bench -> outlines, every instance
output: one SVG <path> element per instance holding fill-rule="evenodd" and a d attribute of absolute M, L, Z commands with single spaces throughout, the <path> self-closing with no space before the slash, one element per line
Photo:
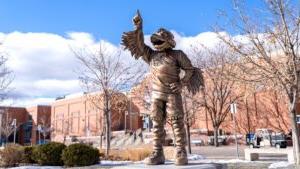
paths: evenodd
<path fill-rule="evenodd" d="M 245 154 L 245 160 L 251 161 L 258 160 L 259 158 L 259 154 L 286 154 L 288 159 L 288 162 L 293 163 L 294 163 L 294 156 L 293 149 L 291 148 L 278 149 L 276 148 L 247 148 L 244 150 Z"/>

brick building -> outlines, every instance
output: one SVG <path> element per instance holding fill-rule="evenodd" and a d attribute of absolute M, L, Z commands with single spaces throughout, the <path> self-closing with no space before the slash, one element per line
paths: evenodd
<path fill-rule="evenodd" d="M 39 105 L 35 106 L 26 108 L 22 107 L 0 107 L 0 111 L 2 112 L 2 116 L 1 141 L 4 142 L 13 142 L 14 136 L 14 132 L 12 126 L 15 120 L 16 126 L 16 142 L 23 145 L 27 145 L 36 144 L 41 138 L 38 131 L 37 132 L 38 125 L 46 127 L 46 126 L 50 126 L 50 120 L 51 106 L 45 106 Z M 50 135 L 46 135 L 42 138 L 50 141 Z"/>
<path fill-rule="evenodd" d="M 100 93 L 96 93 L 92 94 L 78 94 L 72 95 L 57 99 L 52 105 L 51 116 L 51 123 L 53 131 L 51 135 L 52 140 L 62 142 L 69 141 L 70 137 L 76 137 L 77 139 L 88 140 L 93 140 L 97 138 L 102 134 L 105 125 L 105 121 L 103 117 L 103 109 L 102 107 L 103 103 L 101 99 L 102 98 Z M 127 130 L 135 130 L 141 128 L 142 124 L 141 118 L 139 113 L 134 112 L 135 108 L 125 94 L 117 93 L 113 98 L 111 103 L 112 109 L 111 115 L 112 123 L 112 131 L 118 131 L 126 129 Z"/>
<path fill-rule="evenodd" d="M 250 132 L 255 132 L 256 129 L 262 128 L 266 128 L 271 129 L 274 131 L 288 133 L 290 129 L 290 120 L 288 116 L 288 107 L 285 102 L 284 96 L 279 93 L 275 91 L 269 90 L 261 91 L 247 95 L 247 97 L 242 97 L 237 103 L 237 107 L 238 111 L 236 115 L 236 121 L 238 133 L 243 134 Z M 144 115 L 144 121 L 149 116 L 150 112 L 149 102 L 147 98 L 150 97 L 150 91 L 149 78 L 146 78 L 137 86 L 132 89 L 130 94 L 132 95 L 133 100 L 133 104 L 137 106 L 137 111 Z M 192 130 L 200 131 L 204 133 L 213 133 L 213 127 L 211 119 L 208 113 L 204 108 L 199 106 L 195 108 L 194 117 L 192 121 Z M 220 127 L 220 134 L 233 134 L 234 128 L 233 114 L 229 113 L 226 118 Z M 238 92 L 243 92 L 244 89 L 238 88 Z M 200 98 L 197 94 L 195 97 L 196 101 Z M 300 113 L 300 106 L 299 108 L 298 108 Z"/>

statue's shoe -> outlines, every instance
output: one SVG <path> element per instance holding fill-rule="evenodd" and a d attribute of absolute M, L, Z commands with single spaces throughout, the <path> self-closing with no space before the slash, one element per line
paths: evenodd
<path fill-rule="evenodd" d="M 164 164 L 165 162 L 165 157 L 163 151 L 154 151 L 148 156 L 150 157 L 148 157 L 144 160 L 145 164 L 150 165 L 155 165 Z"/>
<path fill-rule="evenodd" d="M 175 160 L 175 165 L 187 165 L 188 163 L 187 154 L 185 149 L 181 149 L 183 150 L 177 150 Z"/>

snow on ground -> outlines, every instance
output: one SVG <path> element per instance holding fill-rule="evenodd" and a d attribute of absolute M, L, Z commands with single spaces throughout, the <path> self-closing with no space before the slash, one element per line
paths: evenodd
<path fill-rule="evenodd" d="M 250 161 L 243 160 L 239 159 L 230 159 L 226 160 L 212 160 L 212 162 L 223 163 L 249 163 Z"/>
<path fill-rule="evenodd" d="M 198 154 L 188 154 L 188 159 L 189 161 L 200 160 L 207 159 L 203 156 Z"/>
<path fill-rule="evenodd" d="M 64 167 L 58 166 L 22 166 L 18 167 L 13 167 L 10 169 L 61 169 Z"/>
<path fill-rule="evenodd" d="M 225 160 L 215 159 L 207 159 L 203 156 L 198 154 L 192 154 L 188 155 L 188 161 L 194 161 L 206 163 L 251 163 L 257 163 L 261 162 L 264 163 L 264 161 L 250 161 L 238 159 L 231 159 Z M 101 163 L 97 165 L 100 166 L 120 166 L 134 164 L 140 164 L 144 163 L 143 161 L 139 161 L 135 162 L 131 161 L 117 161 L 105 160 L 101 160 Z M 269 168 L 270 169 L 284 168 L 285 169 L 292 169 L 293 165 L 293 164 L 286 161 L 278 161 L 280 162 L 275 162 L 270 165 Z M 14 167 L 11 169 L 61 169 L 64 167 L 58 166 L 23 166 L 19 167 Z M 173 159 L 171 160 L 166 160 L 166 162 L 171 162 L 175 160 Z"/>
<path fill-rule="evenodd" d="M 272 163 L 269 167 L 269 169 L 283 168 L 288 169 L 289 168 L 293 168 L 293 164 L 286 161 L 282 161 L 280 162 Z"/>
<path fill-rule="evenodd" d="M 123 165 L 131 164 L 134 162 L 130 161 L 117 161 L 105 160 L 101 160 L 100 165 L 106 166 L 110 166 Z"/>

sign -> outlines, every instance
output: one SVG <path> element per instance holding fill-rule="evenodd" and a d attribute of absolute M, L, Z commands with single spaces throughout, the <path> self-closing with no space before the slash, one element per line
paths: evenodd
<path fill-rule="evenodd" d="M 12 124 L 11 122 L 11 126 L 16 127 L 16 119 L 13 119 Z"/>
<path fill-rule="evenodd" d="M 300 124 L 300 115 L 296 115 L 296 123 L 299 124 Z"/>
<path fill-rule="evenodd" d="M 38 131 L 42 131 L 42 126 L 40 125 L 38 125 L 37 128 Z"/>
<path fill-rule="evenodd" d="M 235 114 L 237 112 L 237 108 L 236 103 L 231 103 L 230 106 L 230 110 L 232 114 Z"/>

